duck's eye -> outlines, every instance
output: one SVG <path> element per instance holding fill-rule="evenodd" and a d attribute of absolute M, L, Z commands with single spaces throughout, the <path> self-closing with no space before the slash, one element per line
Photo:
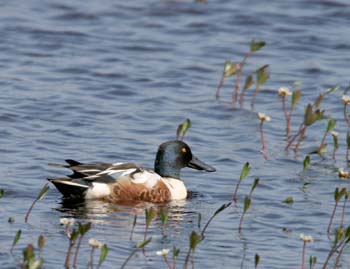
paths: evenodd
<path fill-rule="evenodd" d="M 188 152 L 186 151 L 188 150 L 184 147 L 180 150 L 184 153 Z"/>

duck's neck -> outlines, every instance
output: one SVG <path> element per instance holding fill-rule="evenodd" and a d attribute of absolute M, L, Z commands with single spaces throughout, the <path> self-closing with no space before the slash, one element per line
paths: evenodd
<path fill-rule="evenodd" d="M 176 160 L 173 160 L 172 156 L 163 151 L 158 151 L 157 154 L 155 161 L 154 170 L 158 174 L 163 177 L 170 177 L 180 179 L 180 165 L 177 165 L 177 164 Z M 169 161 L 169 159 L 171 160 L 173 161 Z"/>
<path fill-rule="evenodd" d="M 160 175 L 160 176 L 165 177 L 169 177 L 173 178 L 180 179 L 180 169 L 163 162 L 157 162 L 156 160 L 155 167 L 154 171 Z"/>

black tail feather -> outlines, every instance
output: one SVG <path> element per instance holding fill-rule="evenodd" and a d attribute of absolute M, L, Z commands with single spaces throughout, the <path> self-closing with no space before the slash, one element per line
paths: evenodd
<path fill-rule="evenodd" d="M 67 178 L 55 178 L 51 179 L 47 179 L 52 183 L 53 183 L 58 190 L 66 197 L 73 197 L 71 198 L 78 197 L 84 197 L 85 193 L 89 187 L 90 186 L 74 182 Z"/>
<path fill-rule="evenodd" d="M 81 165 L 83 164 L 79 162 L 71 159 L 66 159 L 65 161 L 71 166 L 76 166 Z"/>

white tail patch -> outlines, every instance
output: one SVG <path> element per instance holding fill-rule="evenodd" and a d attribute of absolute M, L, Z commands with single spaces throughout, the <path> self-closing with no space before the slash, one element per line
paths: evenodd
<path fill-rule="evenodd" d="M 111 191 L 109 187 L 106 183 L 98 183 L 94 182 L 91 187 L 87 190 L 85 197 L 87 199 L 97 199 L 105 197 L 111 194 Z"/>

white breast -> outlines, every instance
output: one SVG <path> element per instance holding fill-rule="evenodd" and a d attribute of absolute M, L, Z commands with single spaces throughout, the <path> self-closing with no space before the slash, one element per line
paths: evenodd
<path fill-rule="evenodd" d="M 162 178 L 162 180 L 166 185 L 170 191 L 171 193 L 171 199 L 174 200 L 181 200 L 186 199 L 187 195 L 187 190 L 183 182 L 180 180 L 172 178 Z"/>

